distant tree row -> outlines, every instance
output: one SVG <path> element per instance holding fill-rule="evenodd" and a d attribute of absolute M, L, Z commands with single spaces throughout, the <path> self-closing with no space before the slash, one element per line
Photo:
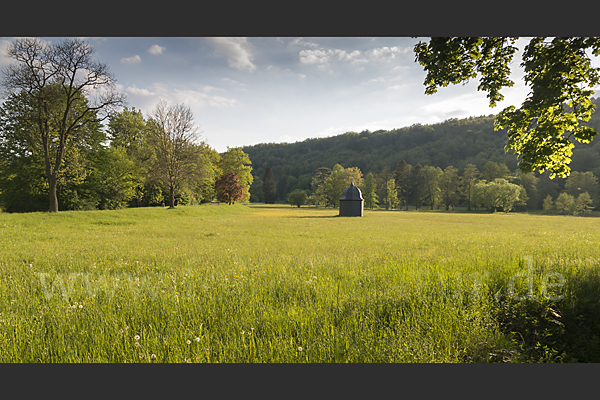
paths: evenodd
<path fill-rule="evenodd" d="M 182 104 L 168 107 L 162 100 L 149 117 L 145 119 L 139 110 L 126 108 L 110 117 L 105 131 L 100 123 L 88 124 L 83 132 L 73 137 L 66 148 L 57 184 L 58 210 L 115 209 L 131 206 L 152 206 L 164 203 L 173 207 L 175 198 L 183 205 L 221 200 L 226 202 L 249 201 L 249 188 L 252 183 L 251 164 L 247 154 L 239 148 L 230 148 L 224 153 L 220 154 L 199 139 L 190 108 Z M 36 131 L 35 121 L 31 116 L 32 109 L 23 95 L 10 97 L 0 108 L 0 194 L 0 203 L 6 212 L 48 211 L 48 186 L 42 157 L 35 138 L 27 135 Z M 222 196 L 217 181 L 227 174 L 232 175 L 240 189 L 229 196 Z M 51 125 L 60 123 L 51 118 Z M 86 100 L 81 98 L 80 103 L 85 104 Z"/>
<path fill-rule="evenodd" d="M 513 174 L 505 164 L 488 161 L 481 172 L 473 163 L 466 166 L 462 174 L 451 165 L 443 169 L 431 166 L 411 165 L 400 159 L 394 172 L 387 167 L 379 173 L 368 173 L 365 179 L 359 168 L 355 167 L 344 168 L 338 163 L 333 168 L 319 167 L 311 179 L 311 190 L 294 189 L 287 197 L 288 202 L 294 205 L 309 204 L 328 207 L 338 207 L 342 192 L 352 181 L 361 189 L 367 210 L 380 207 L 390 210 L 397 208 L 407 210 L 411 207 L 418 209 L 422 207 L 451 209 L 460 205 L 465 206 L 468 210 L 485 208 L 491 211 L 503 211 L 535 209 L 558 210 L 563 213 L 571 213 L 588 212 L 600 203 L 600 193 L 597 179 L 592 172 L 574 172 L 560 185 L 559 179 L 550 180 L 547 175 L 537 177 L 533 174 Z M 552 198 L 557 198 L 556 202 L 552 202 Z M 568 205 L 562 206 L 566 200 Z M 570 197 L 573 201 L 568 203 Z"/>

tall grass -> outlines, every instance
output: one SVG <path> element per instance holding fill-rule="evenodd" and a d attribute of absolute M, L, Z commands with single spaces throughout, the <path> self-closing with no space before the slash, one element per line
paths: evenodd
<path fill-rule="evenodd" d="M 600 258 L 598 220 L 591 218 L 525 215 L 366 211 L 363 218 L 337 218 L 337 210 L 278 206 L 206 205 L 173 208 L 149 208 L 105 211 L 17 214 L 0 214 L 0 362 L 480 362 L 497 361 L 584 361 L 600 349 L 584 327 L 597 320 L 594 311 Z"/>

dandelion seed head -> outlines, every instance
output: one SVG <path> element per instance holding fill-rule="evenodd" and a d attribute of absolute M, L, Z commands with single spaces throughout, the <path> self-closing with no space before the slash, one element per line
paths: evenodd
<path fill-rule="evenodd" d="M 136 341 L 140 339 L 140 336 L 139 335 L 135 335 L 134 337 L 134 341 L 135 339 Z"/>
<path fill-rule="evenodd" d="M 187 345 L 191 344 L 191 341 L 190 340 L 186 340 L 186 344 L 189 344 Z"/>
<path fill-rule="evenodd" d="M 196 342 L 200 342 L 200 337 L 196 337 L 195 340 Z"/>
<path fill-rule="evenodd" d="M 302 347 L 298 347 L 298 351 L 303 351 L 303 348 Z"/>

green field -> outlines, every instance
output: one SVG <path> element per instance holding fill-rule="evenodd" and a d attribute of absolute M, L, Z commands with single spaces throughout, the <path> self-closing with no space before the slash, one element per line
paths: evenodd
<path fill-rule="evenodd" d="M 0 213 L 0 362 L 315 362 L 558 362 L 600 362 L 600 339 L 596 336 L 600 325 L 599 286 L 600 278 L 600 219 L 541 215 L 396 211 L 366 211 L 363 218 L 336 217 L 339 210 L 307 207 L 223 204 L 164 208 L 18 214 Z"/>

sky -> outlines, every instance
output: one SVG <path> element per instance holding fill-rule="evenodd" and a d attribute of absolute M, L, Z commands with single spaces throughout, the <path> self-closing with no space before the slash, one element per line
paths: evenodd
<path fill-rule="evenodd" d="M 522 81 L 521 51 L 529 38 L 520 38 L 516 45 L 519 49 L 511 64 L 513 87 L 501 90 L 506 99 L 491 109 L 484 92 L 477 91 L 478 79 L 463 85 L 453 85 L 439 89 L 435 95 L 426 95 L 423 83 L 426 73 L 415 60 L 413 49 L 415 44 L 429 38 L 385 37 L 206 37 L 88 37 L 84 39 L 95 47 L 95 59 L 108 65 L 117 82 L 117 88 L 127 95 L 127 106 L 141 110 L 146 118 L 162 99 L 169 105 L 184 104 L 191 108 L 202 140 L 219 152 L 225 152 L 227 148 L 265 143 L 297 142 L 310 138 L 328 137 L 351 131 L 357 132 L 395 129 L 416 124 L 434 124 L 448 119 L 495 114 L 511 104 L 519 107 L 529 92 Z M 0 41 L 0 68 L 10 62 L 3 52 L 14 38 L 2 37 Z M 42 37 L 52 42 L 61 38 Z M 593 66 L 600 66 L 600 62 L 594 58 Z"/>

